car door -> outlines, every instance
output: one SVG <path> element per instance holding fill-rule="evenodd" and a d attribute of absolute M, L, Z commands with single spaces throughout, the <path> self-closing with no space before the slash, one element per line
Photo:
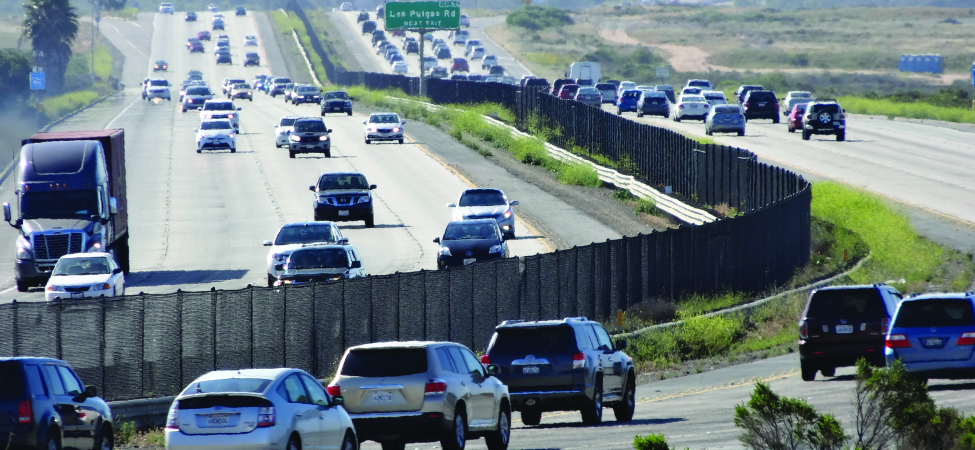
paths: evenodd
<path fill-rule="evenodd" d="M 74 408 L 78 416 L 78 426 L 77 431 L 78 448 L 83 449 L 89 449 L 94 447 L 97 429 L 96 428 L 99 424 L 100 412 L 93 398 L 85 397 L 83 395 L 85 389 L 80 380 L 70 367 L 62 365 L 56 365 L 57 369 L 65 389 L 67 395 L 72 397 Z"/>
<path fill-rule="evenodd" d="M 616 362 L 617 356 L 611 340 L 605 330 L 600 326 L 591 324 L 596 337 L 596 343 L 598 347 L 603 376 L 603 390 L 604 396 L 617 394 L 621 391 L 622 378 L 620 374 Z"/>
<path fill-rule="evenodd" d="M 468 418 L 469 427 L 475 428 L 488 426 L 493 423 L 495 402 L 493 386 L 486 385 L 487 375 L 484 368 L 473 353 L 468 349 L 461 347 L 455 347 L 461 354 L 471 376 L 471 379 L 474 385 L 471 390 L 472 417 Z"/>
<path fill-rule="evenodd" d="M 42 368 L 43 374 L 48 387 L 55 410 L 61 419 L 62 435 L 62 449 L 89 449 L 93 445 L 84 446 L 83 440 L 78 437 L 84 433 L 84 422 L 73 396 L 68 394 L 55 364 L 44 364 Z"/>
<path fill-rule="evenodd" d="M 311 403 L 310 397 L 297 373 L 292 373 L 283 380 L 280 388 L 282 396 L 290 402 L 294 412 L 294 416 L 291 420 L 294 430 L 298 432 L 304 448 L 315 449 L 323 449 L 323 426 L 322 412 L 316 404 Z M 285 422 L 286 424 L 289 418 L 281 418 Z"/>
<path fill-rule="evenodd" d="M 473 421 L 479 420 L 479 414 L 477 410 L 477 401 L 476 396 L 480 394 L 480 389 L 478 385 L 474 380 L 472 373 L 468 367 L 460 348 L 455 346 L 449 346 L 445 349 L 450 355 L 454 367 L 456 376 L 463 388 L 464 394 L 456 400 L 464 400 L 466 404 L 466 411 L 468 426 Z"/>
<path fill-rule="evenodd" d="M 309 399 L 313 405 L 315 405 L 320 412 L 319 419 L 321 426 L 321 431 L 322 441 L 318 444 L 321 448 L 328 449 L 336 449 L 340 448 L 343 441 L 345 431 L 341 420 L 339 408 L 330 406 L 330 398 L 321 384 L 313 378 L 304 374 L 299 376 L 309 395 Z"/>

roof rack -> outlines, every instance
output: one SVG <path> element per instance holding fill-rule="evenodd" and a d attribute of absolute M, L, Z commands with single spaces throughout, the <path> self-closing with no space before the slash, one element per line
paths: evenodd
<path fill-rule="evenodd" d="M 883 282 L 878 282 L 873 284 L 874 287 L 887 286 L 887 284 Z"/>
<path fill-rule="evenodd" d="M 524 323 L 525 321 L 521 319 L 513 319 L 511 320 L 505 320 L 498 326 L 504 326 L 512 324 L 520 323 Z"/>
<path fill-rule="evenodd" d="M 577 322 L 588 321 L 587 317 L 581 316 L 579 317 L 568 317 L 563 320 L 565 322 Z"/>

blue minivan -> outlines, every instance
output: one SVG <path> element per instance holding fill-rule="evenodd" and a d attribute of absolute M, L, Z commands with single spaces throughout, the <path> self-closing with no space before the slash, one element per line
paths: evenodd
<path fill-rule="evenodd" d="M 929 378 L 962 379 L 975 378 L 975 292 L 969 293 L 951 293 L 929 294 L 904 299 L 897 309 L 885 342 L 885 354 L 888 365 L 899 358 L 908 371 L 925 381 Z"/>

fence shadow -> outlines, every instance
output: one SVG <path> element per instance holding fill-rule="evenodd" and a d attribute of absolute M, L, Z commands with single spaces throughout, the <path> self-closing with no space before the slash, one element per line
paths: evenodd
<path fill-rule="evenodd" d="M 127 288 L 175 285 L 212 283 L 236 280 L 242 279 L 250 271 L 241 269 L 234 270 L 167 270 L 132 272 L 127 275 Z"/>

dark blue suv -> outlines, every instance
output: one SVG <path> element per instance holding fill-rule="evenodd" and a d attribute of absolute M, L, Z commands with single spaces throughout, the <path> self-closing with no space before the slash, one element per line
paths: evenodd
<path fill-rule="evenodd" d="M 58 450 L 63 448 L 109 450 L 113 448 L 114 438 L 111 410 L 104 400 L 97 397 L 94 386 L 84 387 L 75 372 L 63 361 L 45 358 L 0 358 L 0 448 Z"/>
<path fill-rule="evenodd" d="M 617 422 L 626 422 L 632 419 L 635 407 L 635 373 L 631 358 L 621 351 L 626 348 L 626 341 L 614 342 L 600 324 L 582 317 L 560 320 L 536 321 L 508 320 L 498 326 L 481 361 L 485 364 L 496 364 L 501 372 L 495 376 L 508 386 L 513 410 L 520 411 L 524 425 L 539 425 L 542 411 L 580 411 L 585 424 L 599 424 L 602 420 L 602 408 L 612 406 Z"/>
<path fill-rule="evenodd" d="M 339 221 L 354 221 L 363 220 L 367 228 L 374 228 L 374 214 L 371 190 L 377 189 L 377 185 L 370 185 L 362 173 L 345 173 L 334 172 L 321 174 L 317 184 L 309 187 L 316 194 L 313 203 L 314 219 L 318 221 L 324 220 Z"/>

